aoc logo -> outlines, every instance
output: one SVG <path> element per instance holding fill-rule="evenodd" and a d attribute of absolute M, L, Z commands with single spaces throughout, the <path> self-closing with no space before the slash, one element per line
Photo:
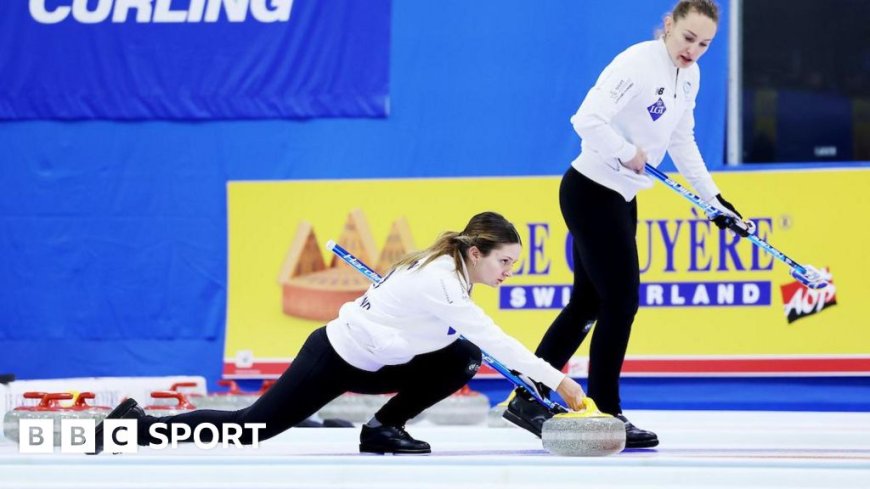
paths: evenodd
<path fill-rule="evenodd" d="M 35 21 L 45 24 L 55 24 L 71 19 L 80 23 L 89 24 L 108 22 L 123 23 L 132 17 L 138 23 L 217 23 L 223 12 L 228 22 L 246 22 L 250 13 L 254 20 L 265 23 L 280 22 L 287 22 L 290 16 L 293 0 L 50 0 L 29 0 L 29 11 Z"/>
<path fill-rule="evenodd" d="M 796 281 L 781 286 L 782 295 L 784 307 L 784 312 L 788 323 L 816 314 L 829 307 L 837 304 L 836 299 L 836 288 L 832 281 L 832 276 L 827 269 L 822 269 L 822 275 L 829 283 L 828 287 L 819 290 L 809 289 Z"/>

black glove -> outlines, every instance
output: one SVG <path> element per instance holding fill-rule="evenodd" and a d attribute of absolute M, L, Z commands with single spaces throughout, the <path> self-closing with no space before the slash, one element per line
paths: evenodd
<path fill-rule="evenodd" d="M 730 215 L 725 213 L 721 213 L 713 219 L 713 221 L 719 229 L 730 229 L 742 237 L 747 237 L 752 231 L 753 226 L 749 226 L 742 221 L 742 216 L 735 208 L 732 204 L 724 199 L 721 194 L 717 194 L 716 198 L 721 205 L 723 207 L 735 215 Z"/>

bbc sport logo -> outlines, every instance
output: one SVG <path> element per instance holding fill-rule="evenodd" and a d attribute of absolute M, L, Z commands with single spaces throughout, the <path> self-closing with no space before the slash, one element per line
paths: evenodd
<path fill-rule="evenodd" d="M 59 432 L 55 431 L 55 419 L 20 419 L 19 424 L 19 452 L 25 454 L 50 454 L 55 452 L 55 445 L 59 444 L 61 454 L 85 454 L 94 452 L 96 443 L 96 419 L 61 419 Z M 246 432 L 250 432 L 250 443 L 243 445 L 255 449 L 259 447 L 259 432 L 266 427 L 265 423 L 246 423 L 242 425 L 233 423 L 225 423 L 219 426 L 209 423 L 203 423 L 192 429 L 187 425 L 156 423 L 149 427 L 149 435 L 157 441 L 146 445 L 154 449 L 177 448 L 180 442 L 191 441 L 197 449 L 210 450 L 218 447 L 227 448 L 231 446 L 242 447 L 241 438 Z M 137 453 L 139 448 L 138 442 L 137 419 L 105 419 L 103 423 L 103 444 L 105 453 Z"/>

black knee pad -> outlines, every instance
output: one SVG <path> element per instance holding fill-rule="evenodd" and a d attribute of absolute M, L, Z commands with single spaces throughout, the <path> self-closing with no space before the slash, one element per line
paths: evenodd
<path fill-rule="evenodd" d="M 464 339 L 459 341 L 464 343 L 463 348 L 465 349 L 467 361 L 466 364 L 465 373 L 468 380 L 474 377 L 480 368 L 482 361 L 482 352 L 477 346 Z"/>

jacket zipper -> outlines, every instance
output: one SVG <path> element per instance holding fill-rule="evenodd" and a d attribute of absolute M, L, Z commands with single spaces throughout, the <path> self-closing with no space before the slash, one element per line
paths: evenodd
<path fill-rule="evenodd" d="M 677 97 L 677 91 L 679 72 L 680 68 L 677 68 L 675 80 L 674 97 L 675 100 Z"/>

